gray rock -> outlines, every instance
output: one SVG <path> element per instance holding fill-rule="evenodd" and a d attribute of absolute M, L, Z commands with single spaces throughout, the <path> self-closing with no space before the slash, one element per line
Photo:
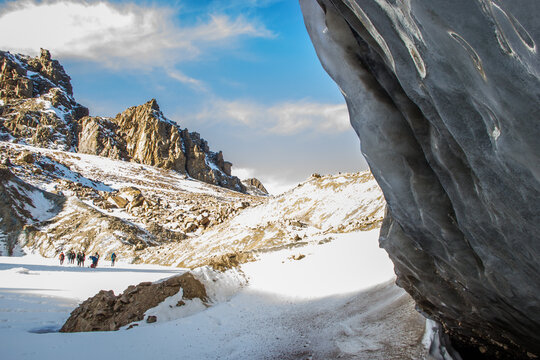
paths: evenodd
<path fill-rule="evenodd" d="M 348 106 L 352 124 L 361 139 L 363 153 L 388 202 L 388 211 L 379 240 L 394 262 L 399 284 L 413 296 L 421 312 L 442 324 L 457 348 L 470 358 L 529 358 L 540 356 L 540 274 L 539 270 L 540 184 L 540 58 L 537 53 L 540 31 L 537 19 L 540 3 L 530 0 L 518 2 L 485 0 L 450 2 L 439 0 L 396 1 L 384 0 L 300 0 L 307 28 L 324 68 L 340 86 Z"/>

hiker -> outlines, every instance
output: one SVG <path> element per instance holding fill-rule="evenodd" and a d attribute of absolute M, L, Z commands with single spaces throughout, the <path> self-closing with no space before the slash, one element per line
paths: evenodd
<path fill-rule="evenodd" d="M 89 266 L 92 268 L 96 268 L 98 263 L 98 257 L 94 256 L 90 256 L 89 258 L 92 262 L 93 263 Z"/>
<path fill-rule="evenodd" d="M 85 253 L 83 252 L 81 252 L 81 266 L 84 267 L 85 259 Z"/>
<path fill-rule="evenodd" d="M 82 263 L 82 256 L 81 251 L 78 251 L 76 257 L 77 262 L 77 266 L 79 266 L 80 267 Z"/>
<path fill-rule="evenodd" d="M 59 256 L 60 264 L 60 265 L 64 265 L 63 264 L 65 258 L 65 256 L 63 252 L 64 251 L 62 251 Z"/>
<path fill-rule="evenodd" d="M 116 258 L 117 257 L 115 253 L 113 252 L 111 255 L 111 266 L 114 266 Z"/>
<path fill-rule="evenodd" d="M 100 257 L 97 251 L 95 254 L 95 255 L 89 257 L 91 260 L 92 261 L 91 268 L 96 268 L 98 264 L 98 261 Z"/>

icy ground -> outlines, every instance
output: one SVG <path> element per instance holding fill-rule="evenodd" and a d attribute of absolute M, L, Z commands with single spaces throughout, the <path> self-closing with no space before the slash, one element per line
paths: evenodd
<path fill-rule="evenodd" d="M 143 323 L 132 329 L 112 332 L 76 333 L 55 333 L 78 303 L 102 289 L 113 289 L 117 294 L 129 285 L 145 281 L 153 281 L 179 273 L 182 269 L 145 265 L 118 264 L 112 269 L 106 260 L 96 269 L 59 266 L 56 260 L 32 256 L 14 258 L 0 257 L 0 358 L 4 360 L 43 359 L 90 359 L 109 358 L 132 359 L 416 359 L 428 358 L 422 342 L 425 320 L 415 312 L 411 298 L 393 284 L 393 267 L 385 252 L 377 247 L 378 230 L 336 235 L 331 243 L 324 240 L 304 247 L 261 254 L 256 262 L 245 264 L 241 268 L 248 283 L 233 296 L 224 296 L 241 283 L 237 272 L 231 271 L 215 282 L 202 279 L 215 302 L 210 307 L 190 316 L 162 321 L 171 315 L 162 309 L 155 311 L 159 322 L 152 324 Z M 198 276 L 204 276 L 204 269 Z"/>

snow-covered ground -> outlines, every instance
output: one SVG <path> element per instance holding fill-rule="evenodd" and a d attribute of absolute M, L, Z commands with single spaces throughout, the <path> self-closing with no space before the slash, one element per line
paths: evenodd
<path fill-rule="evenodd" d="M 377 247 L 378 230 L 335 235 L 333 241 L 312 241 L 304 247 L 261 254 L 257 261 L 242 265 L 241 269 L 248 282 L 231 298 L 230 290 L 242 282 L 235 270 L 221 276 L 215 281 L 203 280 L 215 304 L 190 316 L 175 319 L 167 310 L 155 309 L 159 322 L 152 324 L 143 323 L 132 329 L 112 332 L 76 333 L 54 333 L 63 323 L 77 303 L 103 289 L 112 289 L 118 294 L 128 285 L 144 281 L 153 281 L 179 273 L 181 269 L 155 266 L 118 264 L 112 269 L 106 261 L 96 269 L 61 266 L 54 260 L 31 256 L 15 258 L 0 257 L 0 358 L 7 360 L 38 359 L 88 359 L 105 358 L 140 359 L 419 359 L 428 357 L 422 341 L 424 321 L 414 310 L 414 305 L 409 296 L 393 284 L 393 267 L 385 252 Z M 205 274 L 204 269 L 198 271 L 199 277 Z"/>

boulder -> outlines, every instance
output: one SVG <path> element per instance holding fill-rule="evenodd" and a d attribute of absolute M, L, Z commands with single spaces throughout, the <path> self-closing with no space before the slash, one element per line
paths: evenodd
<path fill-rule="evenodd" d="M 107 201 L 113 204 L 119 208 L 123 208 L 127 206 L 129 203 L 130 202 L 126 199 L 120 196 L 116 195 L 112 195 L 107 198 Z"/>
<path fill-rule="evenodd" d="M 144 320 L 146 310 L 153 308 L 169 297 L 178 293 L 181 287 L 183 291 L 183 300 L 191 300 L 197 298 L 204 302 L 208 301 L 205 286 L 190 273 L 186 273 L 157 283 L 144 282 L 137 285 L 129 286 L 122 294 L 115 296 L 113 291 L 102 290 L 93 297 L 89 298 L 76 308 L 62 327 L 60 332 L 114 331 L 133 322 Z M 149 323 L 158 321 L 156 316 L 150 316 L 145 320 Z"/>
<path fill-rule="evenodd" d="M 196 231 L 198 228 L 197 224 L 193 222 L 188 222 L 185 226 L 185 231 L 188 233 Z"/>

